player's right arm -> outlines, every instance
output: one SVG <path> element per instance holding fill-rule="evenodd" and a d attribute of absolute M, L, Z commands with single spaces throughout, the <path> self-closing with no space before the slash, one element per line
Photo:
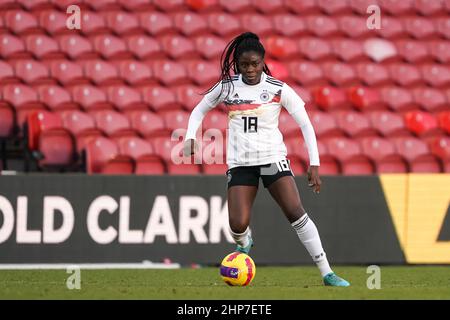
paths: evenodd
<path fill-rule="evenodd" d="M 198 129 L 201 124 L 203 119 L 208 112 L 212 109 L 216 107 L 223 99 L 223 92 L 221 95 L 221 82 L 218 82 L 212 89 L 209 93 L 206 94 L 203 98 L 196 106 L 191 113 L 189 119 L 187 131 L 184 144 L 183 153 L 184 156 L 190 156 L 194 154 L 198 149 L 198 145 L 196 141 L 196 133 Z"/>

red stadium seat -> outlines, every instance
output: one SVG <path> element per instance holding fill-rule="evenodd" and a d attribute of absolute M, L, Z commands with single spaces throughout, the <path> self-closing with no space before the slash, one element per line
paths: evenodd
<path fill-rule="evenodd" d="M 47 0 L 18 0 L 17 2 L 23 7 L 27 10 L 30 11 L 41 10 L 51 8 L 54 6 Z"/>
<path fill-rule="evenodd" d="M 155 11 L 151 11 L 149 12 L 144 12 L 139 16 L 140 20 L 140 24 L 142 28 L 144 28 L 146 32 L 153 36 L 163 35 L 170 33 L 175 33 L 176 29 L 171 18 L 167 15 L 161 12 Z"/>
<path fill-rule="evenodd" d="M 351 106 L 347 98 L 347 96 L 344 90 L 339 88 L 328 86 L 321 87 L 317 87 L 312 90 L 315 102 L 321 109 L 326 110 L 347 109 Z"/>
<path fill-rule="evenodd" d="M 361 42 L 355 40 L 345 39 L 335 39 L 331 41 L 334 54 L 338 57 L 345 62 L 354 62 L 363 60 L 367 60 L 367 57 L 364 52 Z"/>
<path fill-rule="evenodd" d="M 11 32 L 15 34 L 22 35 L 34 33 L 42 33 L 42 31 L 39 27 L 38 22 L 35 16 L 25 11 L 19 10 L 12 10 L 4 12 L 4 20 L 7 27 Z"/>
<path fill-rule="evenodd" d="M 128 114 L 129 119 L 131 124 L 131 127 L 138 132 L 141 136 L 145 137 L 149 137 L 156 136 L 161 133 L 165 133 L 167 132 L 164 124 L 164 120 L 160 116 L 153 112 L 140 110 L 141 111 L 134 111 Z"/>
<path fill-rule="evenodd" d="M 187 8 L 184 0 L 173 0 L 169 1 L 165 0 L 153 0 L 154 5 L 161 10 L 167 12 L 172 12 L 185 11 Z"/>
<path fill-rule="evenodd" d="M 188 122 L 190 114 L 188 112 L 181 110 L 171 110 L 163 113 L 161 115 L 164 121 L 165 125 L 165 127 L 171 131 L 171 132 L 178 129 L 187 129 Z"/>
<path fill-rule="evenodd" d="M 322 69 L 326 78 L 332 83 L 339 87 L 344 87 L 359 84 L 359 80 L 357 76 L 356 72 L 351 65 L 343 63 L 337 62 L 326 62 L 322 64 Z"/>
<path fill-rule="evenodd" d="M 48 34 L 55 36 L 56 35 L 67 34 L 74 31 L 67 28 L 66 23 L 68 17 L 65 13 L 54 10 L 44 10 L 39 15 L 39 23 L 40 27 L 46 30 Z M 83 29 L 85 27 L 83 23 Z"/>
<path fill-rule="evenodd" d="M 377 109 L 384 109 L 386 106 L 382 99 L 380 92 L 378 90 L 368 87 L 356 86 L 348 89 L 347 92 L 350 101 L 354 107 L 362 111 Z"/>
<path fill-rule="evenodd" d="M 351 15 L 346 15 L 337 18 L 338 26 L 340 31 L 348 37 L 351 38 L 360 39 L 365 38 L 372 35 L 372 30 L 367 28 L 367 24 L 366 17 L 362 17 Z"/>
<path fill-rule="evenodd" d="M 363 47 L 366 54 L 369 58 L 376 62 L 381 63 L 388 63 L 400 60 L 400 57 L 394 44 L 390 41 L 384 39 L 378 38 L 371 38 L 364 41 Z"/>
<path fill-rule="evenodd" d="M 348 2 L 346 1 L 323 0 L 322 0 L 319 0 L 318 3 L 321 10 L 328 15 L 338 15 L 346 13 L 352 13 L 352 10 Z"/>
<path fill-rule="evenodd" d="M 367 137 L 360 140 L 360 143 L 363 154 L 369 158 L 374 162 L 376 169 L 376 173 L 407 173 L 407 166 L 403 159 L 396 153 L 395 147 L 393 143 L 387 139 L 376 137 Z"/>
<path fill-rule="evenodd" d="M 126 156 L 120 156 L 118 148 L 115 142 L 104 137 L 97 137 L 89 142 L 86 148 L 86 165 L 88 174 L 102 173 L 107 174 L 133 174 L 134 168 L 132 159 Z"/>
<path fill-rule="evenodd" d="M 118 0 L 97 0 L 99 1 L 89 2 L 89 6 L 96 11 L 111 10 L 116 10 L 120 9 L 120 5 L 118 2 Z"/>
<path fill-rule="evenodd" d="M 435 132 L 438 128 L 438 123 L 436 118 L 431 114 L 426 112 L 418 111 L 413 111 L 406 113 L 404 117 L 406 126 L 410 131 L 416 135 L 421 136 Z"/>
<path fill-rule="evenodd" d="M 306 25 L 303 19 L 292 14 L 277 14 L 272 16 L 273 25 L 276 32 L 282 36 L 291 37 L 296 37 L 304 35 L 307 33 Z"/>
<path fill-rule="evenodd" d="M 425 16 L 431 16 L 438 15 L 445 11 L 444 2 L 442 1 L 430 1 L 432 2 L 425 0 L 415 0 L 414 6 L 417 12 Z"/>
<path fill-rule="evenodd" d="M 80 31 L 85 35 L 92 36 L 102 34 L 110 33 L 112 31 L 108 27 L 102 15 L 93 11 L 83 11 L 82 18 L 82 27 Z"/>
<path fill-rule="evenodd" d="M 137 58 L 141 60 L 156 58 L 163 58 L 166 56 L 162 50 L 161 46 L 158 41 L 151 37 L 144 35 L 133 35 L 126 38 L 128 48 L 133 55 Z"/>
<path fill-rule="evenodd" d="M 288 64 L 289 72 L 291 78 L 295 80 L 299 84 L 306 86 L 324 85 L 329 84 L 325 77 L 323 72 L 319 65 L 311 62 L 305 61 L 301 61 L 297 62 L 292 62 Z"/>
<path fill-rule="evenodd" d="M 358 63 L 355 67 L 358 77 L 366 84 L 370 87 L 386 85 L 392 82 L 390 78 L 389 72 L 386 67 L 376 63 Z"/>
<path fill-rule="evenodd" d="M 68 166 L 74 161 L 74 146 L 72 136 L 62 125 L 62 121 L 59 115 L 44 111 L 38 111 L 28 115 L 27 123 L 28 131 L 28 148 L 32 151 L 40 151 L 44 158 L 39 160 L 39 166 L 43 167 L 48 166 Z"/>
<path fill-rule="evenodd" d="M 122 80 L 119 77 L 118 71 L 115 65 L 111 63 L 101 60 L 91 60 L 84 63 L 84 72 L 85 76 L 91 80 L 95 84 L 98 86 L 104 86 L 117 84 L 121 84 Z"/>
<path fill-rule="evenodd" d="M 284 0 L 251 0 L 251 4 L 253 5 L 255 9 L 264 14 L 268 14 L 269 15 L 282 12 L 286 12 L 287 10 L 286 6 L 283 1 Z"/>
<path fill-rule="evenodd" d="M 26 37 L 25 42 L 27 51 L 32 52 L 33 56 L 39 60 L 46 59 L 53 59 L 64 58 L 64 55 L 59 49 L 58 43 L 50 37 L 43 35 L 31 35 Z"/>
<path fill-rule="evenodd" d="M 265 60 L 266 64 L 271 72 L 272 76 L 283 81 L 290 80 L 289 70 L 287 68 L 283 62 L 278 61 L 266 58 Z"/>
<path fill-rule="evenodd" d="M 76 149 L 79 154 L 84 150 L 89 142 L 95 138 L 103 136 L 103 133 L 98 129 L 96 127 L 95 121 L 92 116 L 87 113 L 77 110 L 71 111 L 64 111 L 60 113 L 63 123 L 64 128 L 70 131 L 75 138 L 76 142 Z"/>
<path fill-rule="evenodd" d="M 192 82 L 196 83 L 200 86 L 210 86 L 214 84 L 217 80 L 218 74 L 220 74 L 219 66 L 216 63 L 198 60 L 187 61 L 186 65 L 188 73 L 191 77 Z"/>
<path fill-rule="evenodd" d="M 225 11 L 233 13 L 249 12 L 253 12 L 256 8 L 254 8 L 254 5 L 251 0 L 223 0 L 219 0 L 219 2 L 221 6 Z"/>
<path fill-rule="evenodd" d="M 406 31 L 405 31 L 402 23 L 401 20 L 397 19 L 394 17 L 384 15 L 381 20 L 381 24 L 380 29 L 376 29 L 377 34 L 383 38 L 388 39 L 393 39 L 403 37 L 407 36 L 406 35 Z M 373 0 L 368 0 L 371 1 Z"/>
<path fill-rule="evenodd" d="M 30 87 L 26 86 L 22 84 L 9 84 L 2 87 L 2 100 L 11 106 L 15 111 L 15 118 L 17 126 L 21 128 L 26 121 L 28 114 L 32 113 L 32 112 L 44 109 L 46 107 L 39 101 L 38 96 L 36 91 Z"/>
<path fill-rule="evenodd" d="M 137 33 L 141 31 L 141 26 L 140 28 L 138 17 L 132 13 L 128 13 L 124 11 L 111 11 L 104 14 L 106 24 L 116 35 L 122 36 L 130 34 Z"/>
<path fill-rule="evenodd" d="M 149 11 L 150 9 L 154 9 L 154 5 L 153 3 L 148 1 L 149 0 L 118 0 L 118 3 L 125 9 L 129 11 L 139 12 L 144 11 Z"/>
<path fill-rule="evenodd" d="M 157 156 L 153 155 L 154 156 L 146 156 L 138 159 L 135 163 L 135 174 L 140 175 L 161 175 L 165 173 L 165 166 L 162 160 Z"/>
<path fill-rule="evenodd" d="M 125 115 L 115 111 L 109 110 L 94 112 L 93 116 L 96 123 L 96 127 L 104 132 L 107 136 L 111 137 L 115 137 L 136 136 L 135 131 L 131 127 L 130 121 Z"/>
<path fill-rule="evenodd" d="M 203 163 L 202 166 L 202 173 L 206 175 L 225 175 L 228 169 L 228 166 L 225 164 L 207 164 Z"/>
<path fill-rule="evenodd" d="M 431 56 L 428 51 L 427 44 L 420 41 L 400 40 L 395 43 L 398 51 L 401 57 L 405 60 L 410 63 L 419 63 L 429 61 L 431 60 Z"/>
<path fill-rule="evenodd" d="M 105 91 L 107 94 L 108 101 L 115 106 L 115 108 L 122 112 L 127 112 L 135 110 L 147 110 L 148 108 L 146 103 L 142 99 L 141 95 L 139 91 L 131 87 L 122 85 L 121 85 L 107 87 Z"/>
<path fill-rule="evenodd" d="M 268 56 L 276 58 L 276 59 L 286 61 L 286 59 L 292 59 L 298 57 L 298 47 L 296 41 L 285 37 L 273 36 L 266 39 L 264 45 Z"/>
<path fill-rule="evenodd" d="M 14 126 L 15 126 L 14 113 L 13 109 L 5 105 L 0 105 L 0 138 L 5 138 L 9 137 L 13 134 Z"/>
<path fill-rule="evenodd" d="M 303 87 L 295 85 L 291 85 L 292 89 L 298 94 L 305 103 L 305 108 L 308 109 L 306 110 L 315 109 L 315 107 L 313 103 L 313 99 L 311 94 L 309 90 Z"/>
<path fill-rule="evenodd" d="M 135 160 L 138 160 L 139 158 L 151 155 L 154 155 L 153 147 L 150 143 L 145 140 L 138 137 L 121 137 L 116 140 L 119 149 L 119 153 L 130 157 Z"/>
<path fill-rule="evenodd" d="M 142 87 L 140 90 L 142 94 L 144 102 L 151 106 L 151 108 L 157 112 L 165 110 L 174 109 L 179 109 L 179 105 L 176 99 L 175 94 L 171 90 L 166 87 L 158 86 L 153 86 L 151 87 Z"/>
<path fill-rule="evenodd" d="M 405 138 L 398 138 L 392 139 L 395 145 L 398 153 L 402 156 L 408 161 L 409 167 L 409 172 L 424 173 L 422 172 L 437 173 L 441 171 L 439 163 L 436 158 L 432 155 L 430 150 L 426 143 L 419 139 L 411 137 Z"/>
<path fill-rule="evenodd" d="M 188 111 L 192 111 L 194 107 L 198 104 L 203 97 L 201 93 L 205 90 L 201 90 L 199 87 L 192 85 L 181 85 L 183 86 L 179 86 L 175 87 L 176 99 L 176 100 L 184 109 Z"/>
<path fill-rule="evenodd" d="M 324 38 L 329 37 L 336 36 L 340 34 L 340 29 L 339 31 L 338 24 L 330 17 L 319 15 L 311 15 L 306 17 L 305 16 L 306 27 L 307 31 L 312 34 L 320 38 Z"/>
<path fill-rule="evenodd" d="M 391 0 L 379 0 L 378 3 L 381 8 L 382 11 L 385 11 L 391 15 L 402 15 L 410 14 L 414 13 L 415 9 L 414 8 L 414 0 L 395 1 Z"/>
<path fill-rule="evenodd" d="M 65 86 L 69 86 L 81 84 L 86 84 L 90 82 L 84 75 L 83 69 L 80 64 L 67 60 L 58 60 L 52 62 L 50 66 L 50 75 L 54 78 L 60 83 Z"/>
<path fill-rule="evenodd" d="M 440 36 L 446 39 L 450 39 L 450 22 L 448 18 L 447 17 L 443 17 L 439 18 L 433 19 L 435 27 L 437 31 Z"/>
<path fill-rule="evenodd" d="M 416 17 L 413 16 L 402 18 L 403 24 L 406 32 L 411 36 L 422 41 L 428 39 L 434 38 L 437 34 L 434 26 L 432 21 L 427 18 L 423 17 Z"/>
<path fill-rule="evenodd" d="M 50 84 L 54 83 L 54 80 L 50 78 L 50 73 L 46 65 L 35 60 L 18 60 L 15 64 L 15 75 L 19 78 L 24 82 L 31 85 Z"/>
<path fill-rule="evenodd" d="M 183 146 L 183 141 L 175 140 L 171 140 L 170 135 L 169 137 L 165 136 L 158 136 L 156 137 L 153 136 L 146 139 L 152 144 L 154 152 L 164 160 L 166 164 L 174 163 L 174 162 L 178 163 L 182 162 L 184 158 L 182 154 Z"/>
<path fill-rule="evenodd" d="M 408 90 L 404 88 L 398 87 L 385 87 L 380 89 L 382 99 L 392 110 L 400 112 L 400 111 L 404 111 L 418 108 L 418 107 L 414 100 L 412 93 Z"/>
<path fill-rule="evenodd" d="M 157 60 L 152 62 L 152 70 L 155 77 L 159 81 L 165 85 L 170 86 L 189 83 L 189 80 L 187 72 L 183 65 L 177 62 L 173 62 L 168 60 L 163 61 Z"/>
<path fill-rule="evenodd" d="M 310 112 L 309 118 L 315 130 L 316 135 L 321 139 L 330 138 L 328 137 L 344 136 L 343 132 L 340 130 L 334 117 L 330 113 L 326 112 L 319 111 Z"/>
<path fill-rule="evenodd" d="M 72 0 L 50 0 L 54 7 L 56 7 L 62 11 L 64 11 L 71 5 L 75 3 L 81 8 L 79 9 L 83 9 L 87 10 L 89 7 L 89 5 L 85 2 L 87 1 L 81 0 L 74 1 Z"/>
<path fill-rule="evenodd" d="M 440 90 L 434 88 L 426 87 L 419 87 L 413 89 L 414 100 L 421 108 L 430 112 L 443 111 L 448 109 L 448 104 L 447 99 L 444 93 Z"/>
<path fill-rule="evenodd" d="M 76 85 L 78 86 L 71 87 L 70 90 L 72 94 L 73 101 L 79 104 L 84 110 L 89 111 L 104 109 L 113 109 L 112 105 L 108 101 L 106 95 L 102 90 L 94 86 L 90 85 Z"/>
<path fill-rule="evenodd" d="M 435 87 L 448 87 L 450 84 L 450 71 L 448 66 L 438 65 L 423 65 L 422 68 L 422 72 L 423 78 L 430 86 Z"/>
<path fill-rule="evenodd" d="M 446 64 L 450 63 L 450 43 L 447 41 L 432 41 L 428 43 L 428 48 L 430 53 L 434 59 L 441 63 Z"/>
<path fill-rule="evenodd" d="M 284 1 L 284 5 L 291 11 L 297 14 L 306 14 L 319 13 L 320 9 L 316 0 L 292 0 L 290 1 Z"/>
<path fill-rule="evenodd" d="M 187 12 L 181 12 L 177 13 L 173 16 L 173 20 L 174 24 L 178 31 L 188 37 L 191 37 L 203 34 L 207 34 L 209 32 L 208 27 L 207 19 L 203 16 L 189 11 Z"/>
<path fill-rule="evenodd" d="M 7 34 L 0 34 L 0 56 L 5 59 L 30 58 L 32 54 L 26 52 L 24 43 L 22 39 L 6 33 Z"/>
<path fill-rule="evenodd" d="M 0 60 L 0 84 L 4 84 L 11 83 L 19 82 L 19 79 L 16 78 L 14 74 L 14 70 L 12 66 L 6 62 Z"/>
<path fill-rule="evenodd" d="M 208 25 L 210 30 L 214 33 L 219 36 L 226 37 L 234 36 L 241 32 L 242 28 L 239 19 L 238 19 L 232 15 L 225 13 L 212 13 L 208 15 Z M 230 3 L 228 0 L 225 2 Z"/>
<path fill-rule="evenodd" d="M 305 57 L 309 60 L 321 60 L 333 57 L 331 46 L 328 41 L 323 40 L 319 38 L 302 37 L 298 43 L 299 45 L 299 52 Z"/>
<path fill-rule="evenodd" d="M 93 47 L 89 41 L 85 38 L 79 35 L 73 34 L 68 35 L 63 35 L 58 38 L 60 48 L 69 58 L 74 60 L 83 59 L 97 58 L 98 54 L 94 51 Z"/>
<path fill-rule="evenodd" d="M 390 75 L 392 80 L 398 84 L 403 87 L 410 87 L 422 84 L 423 82 L 419 69 L 409 64 L 391 64 L 389 68 Z"/>
<path fill-rule="evenodd" d="M 445 112 L 440 112 L 437 117 L 438 119 L 438 123 L 440 128 L 444 130 L 448 134 L 450 134 L 450 111 L 443 111 Z"/>
<path fill-rule="evenodd" d="M 178 60 L 183 58 L 185 59 L 195 57 L 197 56 L 197 54 L 193 41 L 186 37 L 175 35 L 164 36 L 164 37 L 160 38 L 160 43 L 163 49 L 167 55 L 173 59 Z"/>
<path fill-rule="evenodd" d="M 377 131 L 371 126 L 370 118 L 366 115 L 362 113 L 354 111 L 338 111 L 333 114 L 337 122 L 339 128 L 349 136 L 353 138 L 358 137 L 377 136 Z"/>
<path fill-rule="evenodd" d="M 433 140 L 430 145 L 431 152 L 436 156 L 440 158 L 444 163 L 446 163 L 450 162 L 450 137 L 446 136 L 442 136 Z"/>
<path fill-rule="evenodd" d="M 369 115 L 373 128 L 377 130 L 382 135 L 386 137 L 400 136 L 404 136 L 409 135 L 405 125 L 403 117 L 399 114 L 393 112 L 387 111 L 374 111 L 369 113 Z"/>
<path fill-rule="evenodd" d="M 120 59 L 131 58 L 132 56 L 127 47 L 124 40 L 121 39 L 121 38 L 110 35 L 98 35 L 93 38 L 92 42 L 93 44 L 94 50 L 106 60 L 113 59 Z"/>
<path fill-rule="evenodd" d="M 226 164 L 226 143 L 225 139 L 220 136 L 214 135 L 215 139 L 214 140 L 210 137 L 206 137 L 204 136 L 201 143 L 201 147 L 200 152 L 202 155 L 202 165 L 221 165 Z"/>
<path fill-rule="evenodd" d="M 52 111 L 57 111 L 78 109 L 78 107 L 72 100 L 69 92 L 62 87 L 55 85 L 44 85 L 37 88 L 39 99 L 39 101 Z"/>
<path fill-rule="evenodd" d="M 196 175 L 201 173 L 201 166 L 198 164 L 180 164 L 168 163 L 167 165 L 168 173 L 171 175 Z"/>
<path fill-rule="evenodd" d="M 227 43 L 223 38 L 217 36 L 206 34 L 208 35 L 203 35 L 197 36 L 194 40 L 195 47 L 198 53 L 205 58 L 210 60 L 215 59 L 219 59 Z"/>
<path fill-rule="evenodd" d="M 150 67 L 143 63 L 136 61 L 131 60 L 129 61 L 124 61 L 119 64 L 119 71 L 120 77 L 124 79 L 127 83 L 133 86 L 139 86 L 151 84 L 156 82 L 152 74 Z"/>
<path fill-rule="evenodd" d="M 187 0 L 187 4 L 189 8 L 195 11 L 204 12 L 218 11 L 222 9 L 219 3 L 219 0 Z"/>
<path fill-rule="evenodd" d="M 361 148 L 357 142 L 351 139 L 343 138 L 335 137 L 337 138 L 331 138 L 326 141 L 326 145 L 329 152 L 339 160 L 342 172 L 345 175 L 364 175 L 371 174 L 375 171 L 371 162 L 362 152 Z"/>
<path fill-rule="evenodd" d="M 241 25 L 243 29 L 256 33 L 258 36 L 262 37 L 274 34 L 274 29 L 270 18 L 260 14 L 248 13 L 244 13 L 239 16 Z"/>

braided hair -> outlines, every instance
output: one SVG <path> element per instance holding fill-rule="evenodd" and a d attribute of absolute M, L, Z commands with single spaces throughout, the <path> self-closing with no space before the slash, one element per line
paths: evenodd
<path fill-rule="evenodd" d="M 226 89 L 226 97 L 228 97 L 234 87 L 231 74 L 231 70 L 233 70 L 234 74 L 239 74 L 238 64 L 238 60 L 242 53 L 250 51 L 253 51 L 259 54 L 264 58 L 265 54 L 265 50 L 258 37 L 255 33 L 249 32 L 245 32 L 236 37 L 227 44 L 221 56 L 221 74 L 218 82 L 202 94 L 206 94 L 214 90 L 219 85 L 221 84 L 221 90 L 219 95 L 215 98 L 217 101 L 222 94 Z M 264 63 L 263 71 L 267 74 L 272 75 L 267 65 Z"/>

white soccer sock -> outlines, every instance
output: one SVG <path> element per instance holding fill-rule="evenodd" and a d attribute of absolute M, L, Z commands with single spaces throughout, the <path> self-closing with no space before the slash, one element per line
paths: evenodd
<path fill-rule="evenodd" d="M 232 236 L 232 237 L 236 243 L 242 247 L 246 247 L 250 244 L 251 232 L 249 227 L 247 227 L 247 229 L 242 233 L 234 233 L 230 228 L 230 232 Z"/>
<path fill-rule="evenodd" d="M 297 233 L 298 237 L 309 253 L 319 269 L 322 277 L 331 272 L 333 272 L 329 265 L 326 255 L 323 249 L 318 231 L 313 221 L 309 218 L 306 213 L 296 221 L 291 224 Z"/>

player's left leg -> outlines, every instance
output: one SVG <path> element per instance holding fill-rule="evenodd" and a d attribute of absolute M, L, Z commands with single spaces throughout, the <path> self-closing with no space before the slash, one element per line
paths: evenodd
<path fill-rule="evenodd" d="M 294 180 L 292 176 L 282 176 L 267 187 L 271 195 L 280 207 L 295 230 L 299 238 L 309 253 L 319 269 L 325 285 L 336 286 L 349 286 L 350 284 L 345 280 L 337 276 L 330 267 L 324 250 L 323 249 L 319 233 L 316 226 L 305 211 L 301 202 L 298 190 Z"/>

